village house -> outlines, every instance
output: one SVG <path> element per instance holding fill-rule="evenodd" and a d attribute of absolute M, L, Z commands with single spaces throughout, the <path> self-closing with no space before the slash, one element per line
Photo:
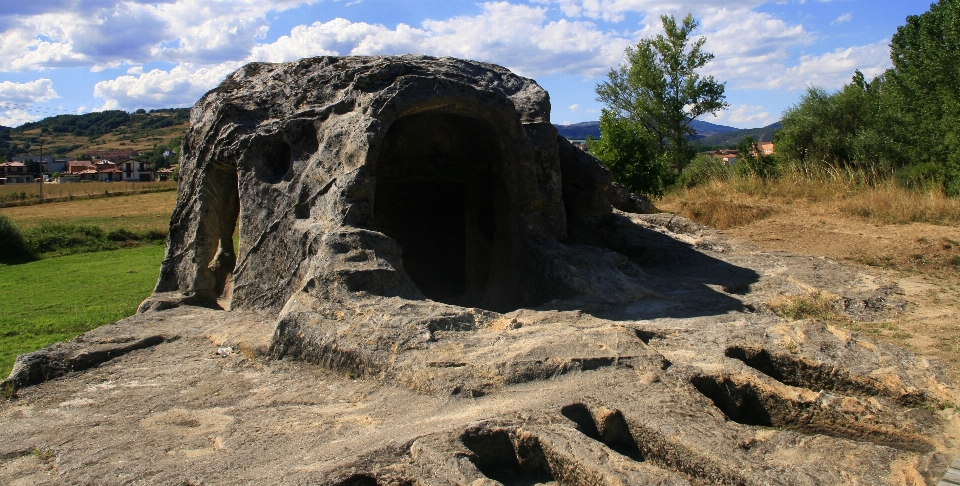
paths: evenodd
<path fill-rule="evenodd" d="M 723 161 L 724 165 L 730 166 L 736 164 L 738 156 L 738 151 L 734 149 L 729 149 L 725 150 L 719 150 L 705 153 L 706 154 L 717 158 Z M 775 150 L 774 144 L 769 142 L 759 143 L 757 145 L 762 155 L 767 156 L 774 154 Z M 755 156 L 754 150 L 751 150 L 751 154 Z"/>
<path fill-rule="evenodd" d="M 33 182 L 35 177 L 33 174 L 28 174 L 24 163 L 20 162 L 7 162 L 3 163 L 0 163 L 0 184 L 19 183 Z"/>
<path fill-rule="evenodd" d="M 154 180 L 154 172 L 150 164 L 150 163 L 134 159 L 123 161 L 122 165 L 123 181 L 130 181 L 149 182 Z"/>
<path fill-rule="evenodd" d="M 95 171 L 96 169 L 97 180 L 106 182 L 121 181 L 123 180 L 123 171 L 118 166 L 118 164 L 108 160 L 99 160 L 94 163 Z"/>
<path fill-rule="evenodd" d="M 721 160 L 726 166 L 730 166 L 735 164 L 737 160 L 738 152 L 737 150 L 719 150 L 712 152 L 708 152 L 708 155 L 715 157 Z"/>
<path fill-rule="evenodd" d="M 70 160 L 66 162 L 66 168 L 60 175 L 58 182 L 65 183 L 87 181 L 93 181 L 98 180 L 96 168 L 93 162 L 84 160 Z"/>
<path fill-rule="evenodd" d="M 177 170 L 178 165 L 176 164 L 166 168 L 162 168 L 156 171 L 156 176 L 158 181 L 163 181 L 172 180 L 174 172 Z"/>

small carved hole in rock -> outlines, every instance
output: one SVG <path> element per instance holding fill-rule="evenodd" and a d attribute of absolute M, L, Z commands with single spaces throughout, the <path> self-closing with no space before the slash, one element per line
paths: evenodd
<path fill-rule="evenodd" d="M 338 486 L 376 486 L 378 483 L 374 477 L 366 474 L 355 474 L 346 479 L 338 484 Z"/>
<path fill-rule="evenodd" d="M 729 420 L 745 425 L 764 426 L 773 426 L 771 415 L 753 387 L 749 385 L 740 385 L 725 377 L 701 376 L 696 376 L 691 379 L 691 384 L 702 394 L 711 400 L 717 408 L 721 410 Z"/>
<path fill-rule="evenodd" d="M 500 429 L 491 430 L 482 429 L 470 431 L 461 436 L 461 442 L 477 456 L 473 461 L 477 468 L 487 477 L 498 481 L 506 486 L 522 486 L 542 484 L 554 480 L 543 456 L 543 452 L 535 440 L 531 443 L 525 443 L 520 447 L 515 446 L 508 432 Z"/>
<path fill-rule="evenodd" d="M 653 339 L 662 339 L 665 337 L 662 333 L 655 331 L 640 329 L 635 329 L 636 336 L 644 343 L 647 344 Z"/>
<path fill-rule="evenodd" d="M 628 424 L 620 411 L 610 411 L 602 415 L 599 427 L 589 409 L 584 404 L 573 404 L 562 408 L 560 413 L 576 424 L 579 431 L 588 437 L 605 445 L 620 454 L 637 461 L 644 461 L 643 454 L 629 430 Z"/>
<path fill-rule="evenodd" d="M 292 165 L 292 156 L 290 144 L 282 140 L 271 140 L 262 147 L 261 152 L 261 159 L 256 171 L 260 179 L 269 183 L 276 183 L 281 181 L 287 175 Z"/>

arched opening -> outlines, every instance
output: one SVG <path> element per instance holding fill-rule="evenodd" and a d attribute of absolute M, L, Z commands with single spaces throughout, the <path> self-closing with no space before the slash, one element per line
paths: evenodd
<path fill-rule="evenodd" d="M 401 245 L 404 269 L 425 296 L 436 301 L 462 306 L 483 307 L 487 299 L 491 270 L 499 261 L 506 245 L 503 224 L 502 194 L 498 191 L 498 168 L 502 166 L 503 151 L 501 139 L 492 124 L 482 120 L 449 113 L 422 113 L 401 118 L 391 125 L 382 143 L 376 168 L 376 185 L 373 211 L 374 223 L 379 230 Z"/>
<path fill-rule="evenodd" d="M 234 240 L 239 221 L 240 204 L 237 171 L 236 167 L 225 164 L 219 164 L 209 171 L 203 186 L 205 204 L 201 207 L 197 230 L 196 249 L 196 259 L 199 264 L 193 290 L 198 293 L 200 298 L 211 305 L 215 304 L 224 309 L 230 309 L 233 285 L 233 273 L 237 260 L 236 244 Z"/>

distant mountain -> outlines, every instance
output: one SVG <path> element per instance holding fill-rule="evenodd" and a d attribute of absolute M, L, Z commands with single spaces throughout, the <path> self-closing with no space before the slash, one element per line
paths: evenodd
<path fill-rule="evenodd" d="M 738 130 L 712 135 L 699 140 L 700 145 L 705 148 L 734 148 L 743 138 L 752 137 L 759 142 L 768 142 L 772 141 L 773 134 L 783 126 L 777 122 L 762 128 L 744 129 Z"/>
<path fill-rule="evenodd" d="M 6 131 L 13 130 L 11 129 L 13 128 L 0 125 L 0 132 L 5 131 Z"/>
<path fill-rule="evenodd" d="M 560 135 L 570 139 L 585 139 L 589 136 L 596 138 L 600 137 L 599 121 L 592 121 L 566 125 L 554 124 Z M 704 121 L 695 120 L 690 124 L 697 132 L 695 139 L 699 139 L 739 131 L 737 128 L 709 123 Z"/>
<path fill-rule="evenodd" d="M 553 124 L 557 129 L 559 134 L 564 137 L 570 139 L 585 139 L 589 136 L 593 136 L 595 138 L 599 138 L 599 121 L 594 121 L 590 122 L 584 122 L 566 125 Z"/>

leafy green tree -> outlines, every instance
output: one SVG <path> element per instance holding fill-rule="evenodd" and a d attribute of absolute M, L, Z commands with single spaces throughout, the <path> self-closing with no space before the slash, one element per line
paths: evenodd
<path fill-rule="evenodd" d="M 783 127 L 774 137 L 778 153 L 790 161 L 802 164 L 816 164 L 823 163 L 836 167 L 863 169 L 878 169 L 884 173 L 908 163 L 903 154 L 898 120 L 900 116 L 884 95 L 887 90 L 883 76 L 868 83 L 861 72 L 856 71 L 852 82 L 836 93 L 829 93 L 820 87 L 810 87 L 799 103 L 786 110 L 781 121 Z"/>
<path fill-rule="evenodd" d="M 920 16 L 908 16 L 905 25 L 899 27 L 891 42 L 891 57 L 893 68 L 886 73 L 890 86 L 890 94 L 903 118 L 904 136 L 907 140 L 906 150 L 912 160 L 919 162 L 931 162 L 945 166 L 945 187 L 952 195 L 960 195 L 960 0 L 941 0 Z"/>
<path fill-rule="evenodd" d="M 696 72 L 715 57 L 704 51 L 705 38 L 692 39 L 691 35 L 698 25 L 693 16 L 688 14 L 679 26 L 673 16 L 661 16 L 664 33 L 653 38 L 641 40 L 635 47 L 626 49 L 627 62 L 608 73 L 608 80 L 597 87 L 598 100 L 606 104 L 609 112 L 614 116 L 640 127 L 659 143 L 659 153 L 680 171 L 692 160 L 695 150 L 688 139 L 696 132 L 690 125 L 693 120 L 704 114 L 713 114 L 727 107 L 724 94 L 725 85 L 710 76 L 702 77 Z"/>
<path fill-rule="evenodd" d="M 639 125 L 618 117 L 608 110 L 603 110 L 600 119 L 601 140 L 588 139 L 588 150 L 616 175 L 617 181 L 632 192 L 653 197 L 662 197 L 664 193 L 666 167 L 658 153 L 658 142 L 654 139 Z"/>

